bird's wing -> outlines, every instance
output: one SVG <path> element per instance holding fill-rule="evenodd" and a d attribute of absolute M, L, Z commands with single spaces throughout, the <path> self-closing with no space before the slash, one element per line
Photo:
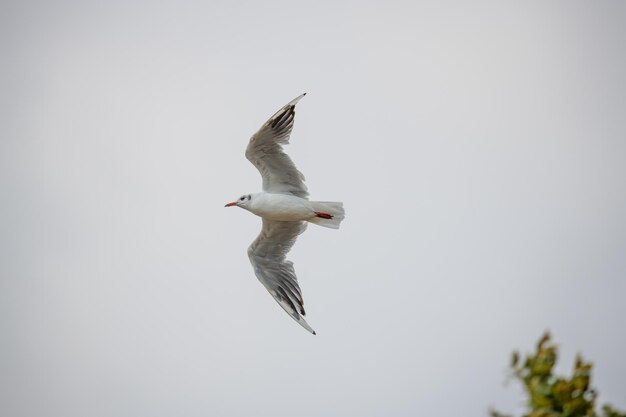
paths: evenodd
<path fill-rule="evenodd" d="M 263 219 L 262 231 L 248 249 L 248 254 L 256 276 L 278 303 L 290 316 L 311 333 L 316 334 L 304 319 L 305 312 L 303 299 L 292 262 L 285 259 L 286 255 L 295 243 L 296 239 L 306 228 L 306 222 L 275 221 Z"/>
<path fill-rule="evenodd" d="M 307 187 L 304 183 L 304 175 L 298 171 L 290 157 L 284 153 L 282 145 L 288 144 L 291 132 L 294 124 L 295 110 L 295 105 L 307 93 L 304 93 L 290 102 L 275 114 L 252 136 L 246 150 L 246 156 L 261 173 L 263 181 L 263 191 L 282 194 L 288 194 L 304 198 L 308 197 Z"/>

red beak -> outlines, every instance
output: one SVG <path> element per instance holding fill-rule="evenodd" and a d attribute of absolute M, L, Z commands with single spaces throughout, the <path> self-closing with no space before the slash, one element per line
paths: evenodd
<path fill-rule="evenodd" d="M 231 202 L 227 204 L 226 203 L 225 207 L 230 207 L 235 206 L 238 204 L 235 202 Z"/>

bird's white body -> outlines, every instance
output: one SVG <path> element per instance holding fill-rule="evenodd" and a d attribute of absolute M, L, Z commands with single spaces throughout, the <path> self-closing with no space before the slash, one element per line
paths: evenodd
<path fill-rule="evenodd" d="M 241 206 L 245 209 L 260 217 L 271 220 L 284 221 L 307 221 L 316 217 L 315 211 L 310 201 L 296 196 L 290 195 L 260 192 L 260 193 L 251 194 L 252 198 L 247 206 Z"/>
<path fill-rule="evenodd" d="M 236 205 L 262 218 L 267 220 L 287 222 L 297 222 L 306 221 L 329 228 L 338 229 L 345 215 L 342 202 L 328 202 L 310 201 L 307 199 L 292 195 L 266 192 L 261 192 L 242 196 L 239 200 L 230 204 Z"/>

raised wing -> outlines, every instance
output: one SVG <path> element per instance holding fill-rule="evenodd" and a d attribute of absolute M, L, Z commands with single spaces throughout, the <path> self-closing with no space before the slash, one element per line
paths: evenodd
<path fill-rule="evenodd" d="M 316 334 L 304 319 L 305 312 L 303 299 L 292 262 L 285 259 L 286 255 L 295 243 L 296 239 L 306 228 L 306 222 L 288 222 L 263 219 L 263 227 L 261 233 L 248 249 L 248 254 L 256 276 L 278 303 L 290 316 L 311 333 Z"/>
<path fill-rule="evenodd" d="M 294 124 L 295 112 L 295 106 L 305 93 L 290 102 L 275 114 L 252 136 L 246 150 L 246 156 L 260 172 L 263 180 L 263 191 L 282 194 L 288 194 L 304 198 L 308 197 L 307 187 L 304 183 L 304 175 L 298 171 L 290 157 L 284 153 L 282 145 L 288 144 L 291 132 Z"/>

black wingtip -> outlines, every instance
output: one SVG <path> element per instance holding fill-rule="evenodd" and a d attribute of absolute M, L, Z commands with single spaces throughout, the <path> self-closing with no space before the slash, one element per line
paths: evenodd
<path fill-rule="evenodd" d="M 315 335 L 316 335 L 316 332 L 314 330 L 312 334 Z"/>

